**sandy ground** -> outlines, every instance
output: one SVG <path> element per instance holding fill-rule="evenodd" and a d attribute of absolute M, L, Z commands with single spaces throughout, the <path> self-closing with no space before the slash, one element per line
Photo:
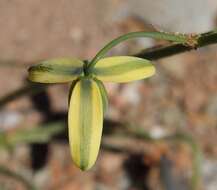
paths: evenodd
<path fill-rule="evenodd" d="M 0 0 L 0 98 L 24 85 L 27 74 L 27 68 L 38 60 L 56 57 L 69 56 L 85 59 L 89 59 L 107 42 L 119 35 L 131 31 L 161 29 L 170 31 L 191 32 L 203 32 L 216 26 L 217 6 L 215 0 L 210 0 L 206 2 L 198 1 L 198 7 L 192 8 L 196 1 L 190 1 L 184 5 L 186 14 L 179 10 L 180 5 L 166 1 L 171 10 L 160 2 L 156 3 L 148 0 L 138 2 L 118 0 L 94 0 L 90 1 L 60 0 Z M 193 136 L 198 144 L 202 148 L 204 155 L 202 169 L 204 177 L 202 189 L 209 190 L 214 190 L 217 181 L 216 168 L 217 149 L 215 145 L 217 134 L 217 90 L 216 86 L 217 80 L 217 46 L 215 45 L 191 52 L 156 61 L 157 74 L 150 79 L 122 85 L 106 84 L 109 94 L 110 105 L 106 118 L 113 121 L 127 123 L 144 130 L 154 135 L 166 135 L 180 131 Z M 48 148 L 40 147 L 38 154 L 48 155 L 45 163 L 37 170 L 32 170 L 31 147 L 27 145 L 18 145 L 12 153 L 2 150 L 0 161 L 1 165 L 5 165 L 20 173 L 43 190 L 56 189 L 66 190 L 70 189 L 83 190 L 97 189 L 102 190 L 109 189 L 113 190 L 162 189 L 159 170 L 161 162 L 160 158 L 165 154 L 172 163 L 175 170 L 174 176 L 178 179 L 178 184 L 185 189 L 182 185 L 186 185 L 191 173 L 192 159 L 188 146 L 181 144 L 164 142 L 160 143 L 153 143 L 139 140 L 116 138 L 105 135 L 105 139 L 112 145 L 120 147 L 130 147 L 131 153 L 117 153 L 102 149 L 95 167 L 90 172 L 84 173 L 80 172 L 72 163 L 67 142 L 57 141 L 51 142 Z M 44 120 L 46 111 L 37 109 L 30 97 L 24 97 L 11 102 L 0 110 L 0 128 L 6 132 L 12 129 L 27 128 L 36 125 Z M 61 113 L 66 120 L 68 85 L 50 86 L 47 92 L 51 104 L 50 108 L 54 114 Z M 111 54 L 130 54 L 157 42 L 138 40 L 131 43 L 126 43 L 113 50 Z M 24 189 L 21 184 L 0 175 L 0 187 L 11 190 Z M 116 123 L 108 127 L 116 127 Z M 200 13 L 203 7 L 203 15 Z"/>

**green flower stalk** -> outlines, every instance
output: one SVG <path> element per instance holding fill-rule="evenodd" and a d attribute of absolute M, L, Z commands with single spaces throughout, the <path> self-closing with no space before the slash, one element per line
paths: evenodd
<path fill-rule="evenodd" d="M 126 34 L 115 39 L 102 48 L 90 62 L 84 61 L 74 58 L 60 58 L 43 61 L 36 65 L 29 68 L 29 75 L 28 77 L 30 81 L 42 83 L 62 83 L 71 82 L 71 86 L 69 94 L 68 128 L 69 139 L 71 155 L 74 162 L 81 170 L 88 170 L 93 166 L 97 158 L 101 141 L 103 122 L 103 117 L 106 111 L 108 104 L 108 99 L 106 90 L 104 86 L 103 82 L 115 82 L 122 83 L 147 78 L 151 76 L 155 73 L 155 68 L 152 63 L 148 60 L 131 56 L 116 56 L 104 58 L 107 52 L 116 45 L 128 39 L 140 37 L 151 37 L 151 38 L 168 40 L 173 42 L 185 44 L 188 40 L 185 35 L 178 35 L 159 32 L 134 32 Z"/>

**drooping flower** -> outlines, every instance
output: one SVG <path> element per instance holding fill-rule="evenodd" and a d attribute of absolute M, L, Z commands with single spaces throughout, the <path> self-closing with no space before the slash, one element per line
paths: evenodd
<path fill-rule="evenodd" d="M 154 74 L 155 70 L 153 65 L 147 60 L 129 56 L 119 56 L 113 57 L 104 58 L 98 61 L 92 71 L 88 76 L 85 76 L 84 69 L 84 62 L 80 60 L 72 58 L 63 58 L 43 61 L 37 65 L 30 67 L 29 72 L 29 80 L 41 83 L 59 83 L 72 82 L 69 98 L 68 125 L 68 132 L 72 159 L 77 166 L 83 170 L 86 170 L 92 167 L 97 157 L 101 141 L 103 122 L 103 116 L 106 110 L 108 103 L 107 94 L 104 85 L 101 81 L 110 82 L 127 82 L 148 77 Z"/>
<path fill-rule="evenodd" d="M 152 76 L 155 72 L 155 68 L 150 61 L 145 59 L 131 56 L 116 56 L 103 58 L 106 53 L 113 47 L 119 43 L 128 39 L 138 37 L 149 37 L 183 43 L 187 42 L 185 36 L 158 32 L 134 32 L 119 37 L 108 44 L 97 54 L 91 62 L 82 61 L 75 58 L 62 58 L 43 61 L 29 69 L 29 80 L 34 82 L 45 83 L 71 83 L 71 86 L 69 94 L 68 128 L 68 132 L 71 154 L 74 162 L 81 170 L 88 170 L 94 165 L 98 154 L 101 140 L 103 123 L 103 119 L 108 103 L 107 93 L 105 88 L 103 82 L 114 82 L 123 83 L 146 78 Z"/>

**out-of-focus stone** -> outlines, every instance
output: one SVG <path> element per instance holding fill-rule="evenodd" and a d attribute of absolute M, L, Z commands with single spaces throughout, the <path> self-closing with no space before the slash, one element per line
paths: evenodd
<path fill-rule="evenodd" d="M 128 0 L 127 3 L 128 7 L 128 11 L 131 13 L 139 16 L 150 23 L 154 25 L 157 29 L 162 30 L 177 32 L 203 32 L 212 29 L 214 25 L 215 14 L 217 9 L 217 2 L 212 0 L 205 1 L 203 0 L 171 0 L 156 1 L 148 0 L 140 0 L 134 1 Z M 203 10 L 203 14 L 201 14 L 201 10 Z"/>
<path fill-rule="evenodd" d="M 35 184 L 37 184 L 37 187 L 40 188 L 46 187 L 49 186 L 50 182 L 51 175 L 50 170 L 49 171 L 46 167 L 42 169 L 36 173 L 35 174 L 33 179 Z"/>
<path fill-rule="evenodd" d="M 4 131 L 12 129 L 18 126 L 22 120 L 23 119 L 21 114 L 17 112 L 11 111 L 1 111 L 0 114 L 0 131 Z"/>
<path fill-rule="evenodd" d="M 204 186 L 206 190 L 216 190 L 217 184 L 217 162 L 213 160 L 209 160 L 205 159 L 203 162 L 202 167 L 203 180 Z"/>

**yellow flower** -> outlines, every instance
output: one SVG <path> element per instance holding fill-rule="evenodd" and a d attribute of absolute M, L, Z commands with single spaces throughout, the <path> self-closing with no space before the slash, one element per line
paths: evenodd
<path fill-rule="evenodd" d="M 107 93 L 105 88 L 102 82 L 114 82 L 123 83 L 146 78 L 152 76 L 155 72 L 155 68 L 149 60 L 131 56 L 116 56 L 103 58 L 110 49 L 119 43 L 128 39 L 138 37 L 150 37 L 158 39 L 162 39 L 182 43 L 186 42 L 185 36 L 158 32 L 134 32 L 119 37 L 108 44 L 95 56 L 91 62 L 84 62 L 78 59 L 72 58 L 61 58 L 44 61 L 34 66 L 30 67 L 29 72 L 29 80 L 41 83 L 60 83 L 71 82 L 71 88 L 69 94 L 68 130 L 71 154 L 74 162 L 81 170 L 88 170 L 93 166 L 97 158 L 101 141 L 103 122 L 103 117 L 108 104 Z"/>
<path fill-rule="evenodd" d="M 74 163 L 83 170 L 86 170 L 92 167 L 97 158 L 102 134 L 103 118 L 108 103 L 106 89 L 101 81 L 110 82 L 127 82 L 148 77 L 154 74 L 155 70 L 153 65 L 147 60 L 139 58 L 127 56 L 118 56 L 116 57 L 112 57 L 104 58 L 98 61 L 89 76 L 85 76 L 83 70 L 84 63 L 78 59 L 70 58 L 63 58 L 44 61 L 35 66 L 32 66 L 29 70 L 29 80 L 41 83 L 55 83 L 72 82 L 69 99 L 68 126 L 68 130 L 71 153 Z"/>

